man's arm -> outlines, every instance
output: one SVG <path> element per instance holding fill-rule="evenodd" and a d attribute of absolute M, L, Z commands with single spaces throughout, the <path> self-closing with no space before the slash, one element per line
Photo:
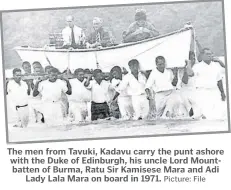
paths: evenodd
<path fill-rule="evenodd" d="M 224 91 L 223 84 L 222 80 L 219 80 L 217 83 L 217 85 L 221 93 L 222 102 L 223 101 L 225 101 L 226 97 Z"/>
<path fill-rule="evenodd" d="M 87 79 L 84 83 L 85 88 L 86 87 L 89 87 L 91 79 L 91 76 L 89 75 L 88 74 Z"/>
<path fill-rule="evenodd" d="M 150 98 L 152 97 L 150 88 L 154 86 L 155 84 L 155 75 L 154 71 L 151 71 L 151 72 L 147 81 L 146 85 L 145 86 L 145 90 L 147 97 L 148 100 L 152 99 Z M 154 88 L 153 89 L 154 91 Z"/>
<path fill-rule="evenodd" d="M 68 79 L 62 78 L 62 81 L 63 79 L 66 83 L 68 91 L 67 89 L 66 94 L 71 95 L 72 93 L 72 87 Z"/>
<path fill-rule="evenodd" d="M 114 97 L 113 97 L 112 101 L 116 100 L 116 98 L 121 94 L 118 92 L 117 91 Z"/>
<path fill-rule="evenodd" d="M 221 67 L 225 68 L 225 65 L 219 58 L 215 57 L 214 56 L 213 61 L 219 63 Z"/>
<path fill-rule="evenodd" d="M 134 35 L 138 34 L 138 31 L 140 30 L 136 30 L 136 23 L 135 22 L 133 23 L 129 26 L 127 30 L 124 34 L 123 37 L 124 39 L 123 40 L 125 43 L 132 42 L 135 40 L 134 37 Z"/>
<path fill-rule="evenodd" d="M 177 85 L 178 81 L 178 70 L 179 69 L 175 68 L 171 71 L 173 72 L 173 76 L 172 85 L 175 86 Z"/>
<path fill-rule="evenodd" d="M 26 81 L 27 87 L 28 85 L 27 94 L 30 95 L 31 89 L 31 85 L 29 81 Z"/>
<path fill-rule="evenodd" d="M 197 56 L 197 59 L 200 63 L 202 60 L 202 53 L 203 49 L 196 36 L 195 39 L 195 40 L 199 53 Z"/>
<path fill-rule="evenodd" d="M 184 70 L 183 78 L 182 76 L 182 81 L 184 84 L 188 84 L 189 77 L 188 74 L 186 67 Z"/>
<path fill-rule="evenodd" d="M 146 88 L 145 90 L 147 97 L 148 100 L 152 99 L 151 98 L 151 92 L 149 88 Z"/>
<path fill-rule="evenodd" d="M 39 93 L 38 89 L 39 85 L 39 83 L 43 80 L 40 80 L 36 82 L 34 88 L 33 93 L 33 97 L 36 97 Z"/>
<path fill-rule="evenodd" d="M 160 34 L 159 31 L 157 31 L 153 24 L 149 23 L 148 24 L 148 29 L 149 29 L 152 36 L 153 37 L 158 36 Z"/>
<path fill-rule="evenodd" d="M 9 91 L 8 87 L 9 81 L 10 80 L 6 79 L 6 95 L 8 95 L 8 91 Z"/>
<path fill-rule="evenodd" d="M 115 89 L 116 91 L 116 93 L 112 100 L 114 101 L 120 94 L 124 89 L 126 89 L 129 83 L 129 79 L 126 75 L 120 83 L 119 86 Z"/>

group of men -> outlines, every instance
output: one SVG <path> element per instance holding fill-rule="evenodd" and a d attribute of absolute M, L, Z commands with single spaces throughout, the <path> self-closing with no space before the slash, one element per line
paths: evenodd
<path fill-rule="evenodd" d="M 56 125 L 62 125 L 66 122 L 73 123 L 115 118 L 139 120 L 145 119 L 172 118 L 204 118 L 211 119 L 220 118 L 226 107 L 224 102 L 226 98 L 223 86 L 223 77 L 222 73 L 225 66 L 222 61 L 214 57 L 212 51 L 206 47 L 200 51 L 200 61 L 196 59 L 194 52 L 189 52 L 189 57 L 184 68 L 180 69 L 175 68 L 167 70 L 164 56 L 161 55 L 155 58 L 155 68 L 151 71 L 139 71 L 139 60 L 133 59 L 128 62 L 129 69 L 121 68 L 118 66 L 113 67 L 109 73 L 103 73 L 99 68 L 92 71 L 79 68 L 69 75 L 60 73 L 58 69 L 48 65 L 44 70 L 39 62 L 35 62 L 32 64 L 34 75 L 40 77 L 31 79 L 25 77 L 31 75 L 32 71 L 30 62 L 23 62 L 22 69 L 16 68 L 13 71 L 13 79 L 7 81 L 7 95 L 18 115 L 16 127 L 26 127 L 29 122 L 39 123 L 44 123 L 49 126 Z"/>
<path fill-rule="evenodd" d="M 62 30 L 63 46 L 62 48 L 67 48 L 65 49 L 73 48 L 75 49 L 90 48 L 109 47 L 115 45 L 115 41 L 111 31 L 108 31 L 103 25 L 103 20 L 97 16 L 93 20 L 93 29 L 95 30 L 86 37 L 83 29 L 79 27 L 74 24 L 74 16 L 66 16 L 67 27 Z M 123 42 L 125 43 L 138 41 L 154 37 L 159 35 L 159 33 L 151 23 L 147 21 L 146 12 L 143 8 L 136 11 L 135 17 L 135 21 L 131 24 L 127 30 L 123 32 Z"/>
<path fill-rule="evenodd" d="M 127 70 L 118 66 L 114 66 L 109 73 L 104 73 L 99 69 L 92 70 L 79 68 L 72 73 L 69 71 L 62 73 L 56 68 L 52 66 L 43 67 L 38 61 L 31 64 L 28 62 L 23 62 L 22 69 L 16 68 L 13 71 L 13 78 L 7 81 L 7 99 L 11 106 L 17 113 L 17 121 L 14 127 L 25 127 L 30 123 L 44 123 L 49 126 L 54 125 L 62 125 L 65 123 L 75 123 L 105 119 L 117 118 L 139 120 L 146 119 L 169 118 L 203 118 L 212 119 L 221 118 L 223 113 L 227 111 L 225 102 L 226 98 L 223 86 L 223 81 L 225 65 L 222 61 L 215 57 L 210 49 L 201 47 L 198 41 L 196 40 L 199 51 L 199 55 L 197 59 L 194 51 L 189 51 L 189 57 L 184 68 L 179 68 L 167 69 L 164 54 L 153 58 L 154 69 L 147 71 L 141 71 L 139 67 L 139 61 L 135 59 L 129 60 Z M 102 19 L 98 18 L 93 18 L 93 24 L 94 32 L 86 38 L 82 29 L 74 25 L 74 20 L 71 15 L 66 18 L 68 25 L 62 32 L 64 43 L 62 48 L 88 48 L 107 47 L 113 45 L 110 33 L 105 30 L 102 25 Z M 137 10 L 135 16 L 135 20 L 123 34 L 123 43 L 138 41 L 159 35 L 159 32 L 147 20 L 145 10 Z M 35 75 L 31 78 L 25 77 Z"/>

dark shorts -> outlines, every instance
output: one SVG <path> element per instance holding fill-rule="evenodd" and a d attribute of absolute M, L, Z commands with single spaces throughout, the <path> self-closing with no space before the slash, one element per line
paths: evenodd
<path fill-rule="evenodd" d="M 107 103 L 106 102 L 102 103 L 99 103 L 91 102 L 91 120 L 93 121 L 99 119 L 104 119 L 108 117 L 109 117 L 109 107 Z"/>

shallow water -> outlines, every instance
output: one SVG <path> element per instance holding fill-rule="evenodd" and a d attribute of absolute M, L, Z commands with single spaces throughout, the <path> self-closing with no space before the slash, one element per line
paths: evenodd
<path fill-rule="evenodd" d="M 35 141 L 46 140 L 60 140 L 77 139 L 88 138 L 111 137 L 121 137 L 149 135 L 182 134 L 204 132 L 219 132 L 228 130 L 228 124 L 227 120 L 169 120 L 147 121 L 120 121 L 122 120 L 107 121 L 103 120 L 89 123 L 75 125 L 73 124 L 58 126 L 48 127 L 43 124 L 37 124 L 31 125 L 26 128 L 13 128 L 11 124 L 9 124 L 9 142 Z"/>

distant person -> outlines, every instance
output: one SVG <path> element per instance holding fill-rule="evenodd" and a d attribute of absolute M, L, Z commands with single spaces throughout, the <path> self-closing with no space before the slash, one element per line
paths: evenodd
<path fill-rule="evenodd" d="M 54 67 L 50 65 L 49 65 L 45 67 L 45 73 L 48 74 L 50 73 L 50 70 Z"/>
<path fill-rule="evenodd" d="M 93 27 L 94 31 L 88 36 L 87 41 L 87 47 L 89 48 L 104 47 L 108 47 L 113 45 L 112 38 L 109 31 L 106 30 L 103 26 L 103 20 L 101 18 L 95 17 L 93 20 Z"/>
<path fill-rule="evenodd" d="M 31 74 L 32 70 L 31 68 L 31 64 L 27 61 L 24 61 L 22 64 L 22 68 L 24 72 L 25 75 L 27 75 Z"/>
<path fill-rule="evenodd" d="M 13 70 L 13 75 L 14 79 L 9 81 L 7 84 L 6 92 L 12 102 L 11 102 L 14 107 L 15 110 L 16 108 L 17 116 L 17 123 L 13 126 L 16 127 L 27 127 L 29 121 L 29 117 L 28 100 L 30 93 L 30 88 L 27 83 L 21 80 L 21 69 L 16 68 L 14 69 Z"/>
<path fill-rule="evenodd" d="M 22 68 L 24 72 L 23 74 L 26 75 L 31 75 L 32 72 L 31 65 L 28 61 L 26 61 L 22 63 Z M 27 79 L 23 81 L 27 82 L 31 89 L 31 91 L 34 87 L 33 79 Z"/>
<path fill-rule="evenodd" d="M 63 48 L 68 49 L 68 48 L 72 48 L 76 49 L 77 48 L 81 48 L 85 42 L 85 35 L 83 30 L 79 27 L 74 24 L 74 17 L 72 16 L 68 16 L 66 17 L 67 27 L 62 30 L 62 34 L 64 42 L 63 47 Z"/>
<path fill-rule="evenodd" d="M 34 61 L 32 65 L 33 69 L 33 73 L 36 74 L 40 75 L 41 73 L 41 75 L 45 73 L 44 69 L 41 64 L 40 62 L 36 61 L 35 62 Z"/>
<path fill-rule="evenodd" d="M 137 10 L 135 16 L 135 22 L 132 23 L 127 30 L 128 31 L 123 32 L 123 42 L 127 43 L 130 42 L 135 42 L 150 38 L 154 37 L 159 35 L 159 33 L 151 23 L 147 21 L 146 11 L 143 9 L 139 10 Z"/>

